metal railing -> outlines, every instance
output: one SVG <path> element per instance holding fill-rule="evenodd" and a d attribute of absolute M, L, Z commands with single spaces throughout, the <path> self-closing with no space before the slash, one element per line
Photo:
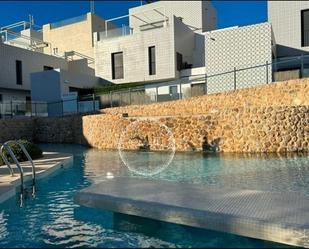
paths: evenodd
<path fill-rule="evenodd" d="M 91 95 L 81 96 L 79 100 L 77 99 L 65 100 L 53 102 L 43 102 L 21 101 L 12 101 L 0 102 L 0 119 L 6 119 L 30 117 L 59 117 L 63 116 L 79 114 L 95 112 L 99 109 L 99 102 L 92 93 Z"/>
<path fill-rule="evenodd" d="M 22 208 L 23 204 L 23 198 L 24 192 L 26 189 L 24 183 L 24 171 L 12 149 L 11 150 L 11 145 L 18 145 L 25 155 L 27 159 L 30 163 L 32 168 L 32 195 L 34 198 L 35 194 L 35 188 L 36 172 L 34 163 L 31 157 L 23 144 L 16 140 L 10 140 L 1 145 L 0 151 L 1 157 L 2 157 L 4 162 L 10 170 L 11 175 L 14 176 L 14 173 L 8 159 L 5 154 L 5 150 L 6 151 L 10 154 L 9 155 L 15 164 L 20 174 L 21 191 L 20 196 L 20 205 Z"/>
<path fill-rule="evenodd" d="M 235 67 L 230 71 L 212 74 L 200 74 L 183 76 L 176 80 L 153 84 L 148 84 L 143 87 L 129 88 L 123 90 L 113 91 L 97 95 L 96 98 L 100 100 L 100 109 L 105 108 L 132 105 L 137 105 L 176 100 L 181 99 L 208 94 L 218 93 L 253 87 L 274 82 L 293 79 L 309 77 L 309 55 L 304 55 L 283 59 L 279 59 L 272 62 L 265 62 L 264 64 L 242 68 Z"/>

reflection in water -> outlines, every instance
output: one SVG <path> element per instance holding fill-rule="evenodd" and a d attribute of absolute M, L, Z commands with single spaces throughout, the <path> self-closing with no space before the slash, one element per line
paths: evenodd
<path fill-rule="evenodd" d="M 74 204 L 73 197 L 75 192 L 97 182 L 105 180 L 109 177 L 126 176 L 139 177 L 129 172 L 120 159 L 117 151 L 101 151 L 80 146 L 62 145 L 44 145 L 44 150 L 74 153 L 74 165 L 51 177 L 38 181 L 36 198 L 25 201 L 25 205 L 22 209 L 18 207 L 17 197 L 11 199 L 0 205 L 0 247 L 177 247 L 282 247 L 282 245 L 221 233 L 161 222 L 157 222 L 125 216 L 115 216 L 111 212 L 84 207 Z M 192 153 L 177 153 L 171 165 L 165 170 L 154 178 L 193 182 L 212 185 L 220 187 L 257 189 L 279 191 L 297 191 L 308 195 L 308 159 L 308 154 L 299 155 L 293 154 L 285 156 L 269 155 L 248 155 L 242 156 L 233 154 L 219 155 Z M 137 156 L 136 160 L 141 160 Z"/>

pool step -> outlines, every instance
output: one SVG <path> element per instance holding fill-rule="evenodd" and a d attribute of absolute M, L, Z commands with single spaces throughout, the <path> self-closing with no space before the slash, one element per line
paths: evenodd
<path fill-rule="evenodd" d="M 81 205 L 109 210 L 115 212 L 132 215 L 201 228 L 224 232 L 296 246 L 309 247 L 309 198 L 296 193 L 277 193 L 249 190 L 237 190 L 219 189 L 200 184 L 183 183 L 161 180 L 127 177 L 112 178 L 78 192 L 75 196 L 75 202 Z"/>

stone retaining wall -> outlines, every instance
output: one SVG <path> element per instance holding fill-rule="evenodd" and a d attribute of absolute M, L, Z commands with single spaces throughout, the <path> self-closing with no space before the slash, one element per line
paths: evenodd
<path fill-rule="evenodd" d="M 34 120 L 32 119 L 8 119 L 4 120 L 0 120 L 0 143 L 2 143 L 8 140 L 13 139 L 27 139 L 31 141 L 33 138 L 33 134 Z"/>
<path fill-rule="evenodd" d="M 141 106 L 137 105 L 133 106 L 110 108 L 102 110 L 103 113 L 115 114 L 120 113 L 127 113 L 131 116 L 160 116 L 189 115 L 196 115 L 208 113 L 209 111 L 217 109 L 246 108 L 278 106 L 298 106 L 300 105 L 309 106 L 309 78 L 305 79 L 301 79 L 269 84 L 257 87 L 222 93 L 207 95 L 180 100 L 167 102 L 150 104 Z"/>
<path fill-rule="evenodd" d="M 304 79 L 280 83 L 254 88 L 241 90 L 234 92 L 203 96 L 184 100 L 140 106 L 132 106 L 120 108 L 105 109 L 103 114 L 57 118 L 40 118 L 24 120 L 8 120 L 0 121 L 1 134 L 0 140 L 4 141 L 13 138 L 27 138 L 36 142 L 49 143 L 67 143 L 88 144 L 99 149 L 117 149 L 120 136 L 129 123 L 139 120 L 156 120 L 169 127 L 173 134 L 177 151 L 198 151 L 205 148 L 206 140 L 222 152 L 276 152 L 309 151 L 309 79 Z M 148 137 L 151 144 L 161 131 L 145 122 L 134 131 L 128 134 L 128 139 L 142 135 Z M 160 137 L 161 146 L 152 146 L 151 149 L 162 150 L 166 145 L 166 138 Z M 127 142 L 127 148 L 131 149 L 136 146 L 136 142 Z M 128 118 L 124 118 L 120 114 L 124 112 L 130 113 Z"/>
<path fill-rule="evenodd" d="M 175 139 L 177 151 L 201 151 L 206 137 L 209 143 L 214 142 L 221 152 L 279 152 L 302 151 L 309 151 L 309 107 L 305 106 L 298 106 L 296 107 L 282 107 L 238 108 L 213 112 L 205 115 L 164 117 L 151 118 L 159 121 L 166 125 L 173 133 Z M 143 120 L 146 118 L 123 118 L 118 115 L 106 115 L 87 116 L 83 116 L 83 128 L 85 138 L 91 146 L 103 149 L 114 149 L 118 147 L 119 138 L 125 127 L 132 122 L 139 120 Z M 150 127 L 149 131 L 143 132 L 145 136 L 155 133 Z"/>

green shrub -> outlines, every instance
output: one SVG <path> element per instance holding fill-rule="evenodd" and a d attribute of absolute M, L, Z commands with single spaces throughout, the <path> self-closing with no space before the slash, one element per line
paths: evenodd
<path fill-rule="evenodd" d="M 36 145 L 26 140 L 19 140 L 19 142 L 23 144 L 28 152 L 32 159 L 37 159 L 41 157 L 42 155 L 42 150 Z M 27 157 L 26 156 L 18 145 L 14 144 L 12 145 L 10 145 L 10 147 L 14 153 L 16 157 L 19 162 L 27 161 Z M 10 162 L 14 163 L 8 152 L 5 150 L 4 149 L 4 153 L 7 158 L 8 158 L 9 162 Z M 0 165 L 3 165 L 4 163 L 2 160 L 1 155 L 0 157 Z"/>

